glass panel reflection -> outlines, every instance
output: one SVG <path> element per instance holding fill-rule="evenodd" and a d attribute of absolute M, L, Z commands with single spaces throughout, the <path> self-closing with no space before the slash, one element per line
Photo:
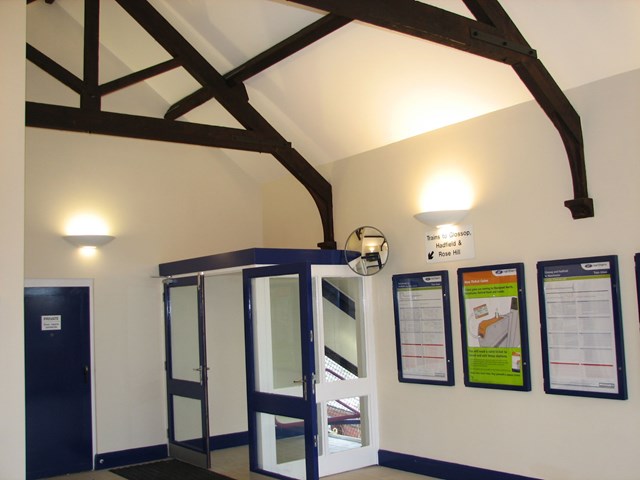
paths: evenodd
<path fill-rule="evenodd" d="M 364 339 L 362 277 L 347 277 L 345 278 L 324 278 L 322 282 L 323 312 L 324 335 L 325 341 L 325 382 L 332 382 L 366 377 Z"/>
<path fill-rule="evenodd" d="M 258 463 L 260 468 L 269 471 L 278 473 L 292 478 L 305 479 L 305 453 L 304 420 L 285 416 L 262 413 L 258 413 L 257 418 L 259 443 L 258 454 Z"/>
<path fill-rule="evenodd" d="M 257 391 L 269 393 L 273 392 L 302 397 L 302 362 L 301 345 L 299 284 L 298 275 L 253 279 L 254 317 L 254 336 L 256 385 Z"/>
<path fill-rule="evenodd" d="M 328 447 L 329 453 L 335 453 L 369 445 L 368 430 L 367 397 L 353 397 L 333 400 L 326 403 L 328 438 Z"/>
<path fill-rule="evenodd" d="M 180 442 L 198 450 L 204 450 L 204 441 L 202 427 L 201 404 L 200 400 L 174 395 L 172 396 L 173 410 L 173 417 L 174 439 L 176 442 Z"/>
<path fill-rule="evenodd" d="M 171 338 L 172 368 L 171 373 L 173 379 L 200 382 L 200 373 L 196 369 L 200 366 L 199 353 L 198 310 L 198 293 L 196 284 L 187 286 L 172 287 L 170 291 L 171 320 L 170 331 Z"/>

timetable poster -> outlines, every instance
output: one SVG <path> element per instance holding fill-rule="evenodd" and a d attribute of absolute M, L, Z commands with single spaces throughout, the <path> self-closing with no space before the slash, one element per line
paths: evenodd
<path fill-rule="evenodd" d="M 538 268 L 539 281 L 543 295 L 540 302 L 543 324 L 543 350 L 545 373 L 545 389 L 549 394 L 556 390 L 626 398 L 626 388 L 624 384 L 621 323 L 619 316 L 618 296 L 614 289 L 617 284 L 617 261 L 615 257 L 595 257 L 590 259 L 554 262 L 540 262 Z"/>
<path fill-rule="evenodd" d="M 498 266 L 458 269 L 461 309 L 461 317 L 465 367 L 465 383 L 469 386 L 483 386 L 491 388 L 499 388 L 529 390 L 528 351 L 526 347 L 526 317 L 523 301 L 523 264 L 512 264 Z"/>
<path fill-rule="evenodd" d="M 399 380 L 417 383 L 432 383 L 450 385 L 454 384 L 451 350 L 450 318 L 448 296 L 448 272 L 442 271 L 428 273 L 395 275 L 393 279 L 394 289 L 394 307 L 396 319 L 396 336 L 398 359 Z"/>

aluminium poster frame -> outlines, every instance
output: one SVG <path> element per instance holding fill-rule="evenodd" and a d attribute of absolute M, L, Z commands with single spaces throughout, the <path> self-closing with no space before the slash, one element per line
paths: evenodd
<path fill-rule="evenodd" d="M 545 393 L 552 394 L 605 398 L 623 400 L 627 399 L 627 392 L 617 256 L 609 255 L 537 262 L 538 288 L 541 322 L 544 385 Z"/>
<path fill-rule="evenodd" d="M 526 301 L 523 263 L 504 264 L 463 268 L 458 269 L 458 285 L 465 386 L 472 387 L 526 391 L 531 391 Z"/>
<path fill-rule="evenodd" d="M 392 275 L 398 378 L 400 382 L 452 386 L 454 385 L 454 368 L 452 350 L 452 340 L 449 292 L 449 279 L 447 270 Z"/>

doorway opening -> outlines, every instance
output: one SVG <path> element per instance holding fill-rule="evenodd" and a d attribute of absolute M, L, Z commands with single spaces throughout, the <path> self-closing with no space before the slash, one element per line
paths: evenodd
<path fill-rule="evenodd" d="M 160 265 L 160 275 L 174 279 L 199 273 L 203 275 L 207 366 L 193 365 L 196 369 L 203 367 L 208 376 L 209 444 L 213 450 L 247 444 L 272 466 L 279 466 L 273 473 L 281 478 L 301 478 L 312 479 L 377 463 L 377 422 L 371 325 L 368 318 L 369 279 L 357 275 L 345 265 L 343 252 L 254 249 L 200 258 Z M 267 281 L 266 292 L 269 299 L 269 318 L 280 317 L 268 334 L 259 334 L 259 341 L 271 340 L 262 346 L 264 358 L 271 358 L 270 362 L 255 362 L 244 357 L 252 339 L 245 337 L 246 286 L 242 275 L 249 269 L 259 270 L 259 265 L 289 265 L 301 261 L 305 264 L 307 281 L 303 290 L 294 285 L 298 281 L 285 275 Z M 295 317 L 293 307 L 300 305 L 301 297 L 305 297 L 314 339 L 310 348 L 306 346 L 309 367 L 296 378 L 283 371 L 295 368 L 296 362 L 287 360 L 288 352 L 278 342 L 292 339 L 291 348 L 300 351 L 303 342 L 310 338 L 307 327 L 300 325 L 293 337 L 289 328 L 278 329 L 278 321 L 286 323 Z M 274 366 L 271 372 L 273 386 L 290 390 L 293 396 L 282 411 L 270 407 L 252 413 L 252 392 L 257 376 L 264 380 L 266 373 L 255 370 L 270 365 Z M 315 473 L 303 467 L 303 474 L 289 472 L 287 464 L 305 465 L 309 458 L 315 463 Z M 305 413 L 298 408 L 306 387 L 309 399 Z M 273 437 L 273 441 L 258 438 L 258 431 Z M 316 430 L 315 434 L 305 437 L 305 426 Z M 257 468 L 267 474 L 271 469 Z M 270 331 L 260 325 L 260 332 Z M 333 257 L 319 258 L 327 254 Z"/>

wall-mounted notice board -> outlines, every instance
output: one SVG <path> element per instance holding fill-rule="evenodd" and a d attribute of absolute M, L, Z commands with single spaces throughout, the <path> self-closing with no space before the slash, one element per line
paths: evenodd
<path fill-rule="evenodd" d="M 627 393 L 619 289 L 617 256 L 592 257 L 539 262 L 537 266 L 540 310 L 541 315 L 544 385 L 545 393 L 618 399 L 627 399 Z"/>
<path fill-rule="evenodd" d="M 524 278 L 524 265 L 520 263 L 467 268 L 458 269 L 458 282 L 463 352 L 465 386 L 527 391 L 531 390 Z"/>
<path fill-rule="evenodd" d="M 430 272 L 394 275 L 392 279 L 393 287 L 398 372 L 399 381 L 403 382 L 448 385 L 454 385 L 448 271 L 435 271 Z"/>

